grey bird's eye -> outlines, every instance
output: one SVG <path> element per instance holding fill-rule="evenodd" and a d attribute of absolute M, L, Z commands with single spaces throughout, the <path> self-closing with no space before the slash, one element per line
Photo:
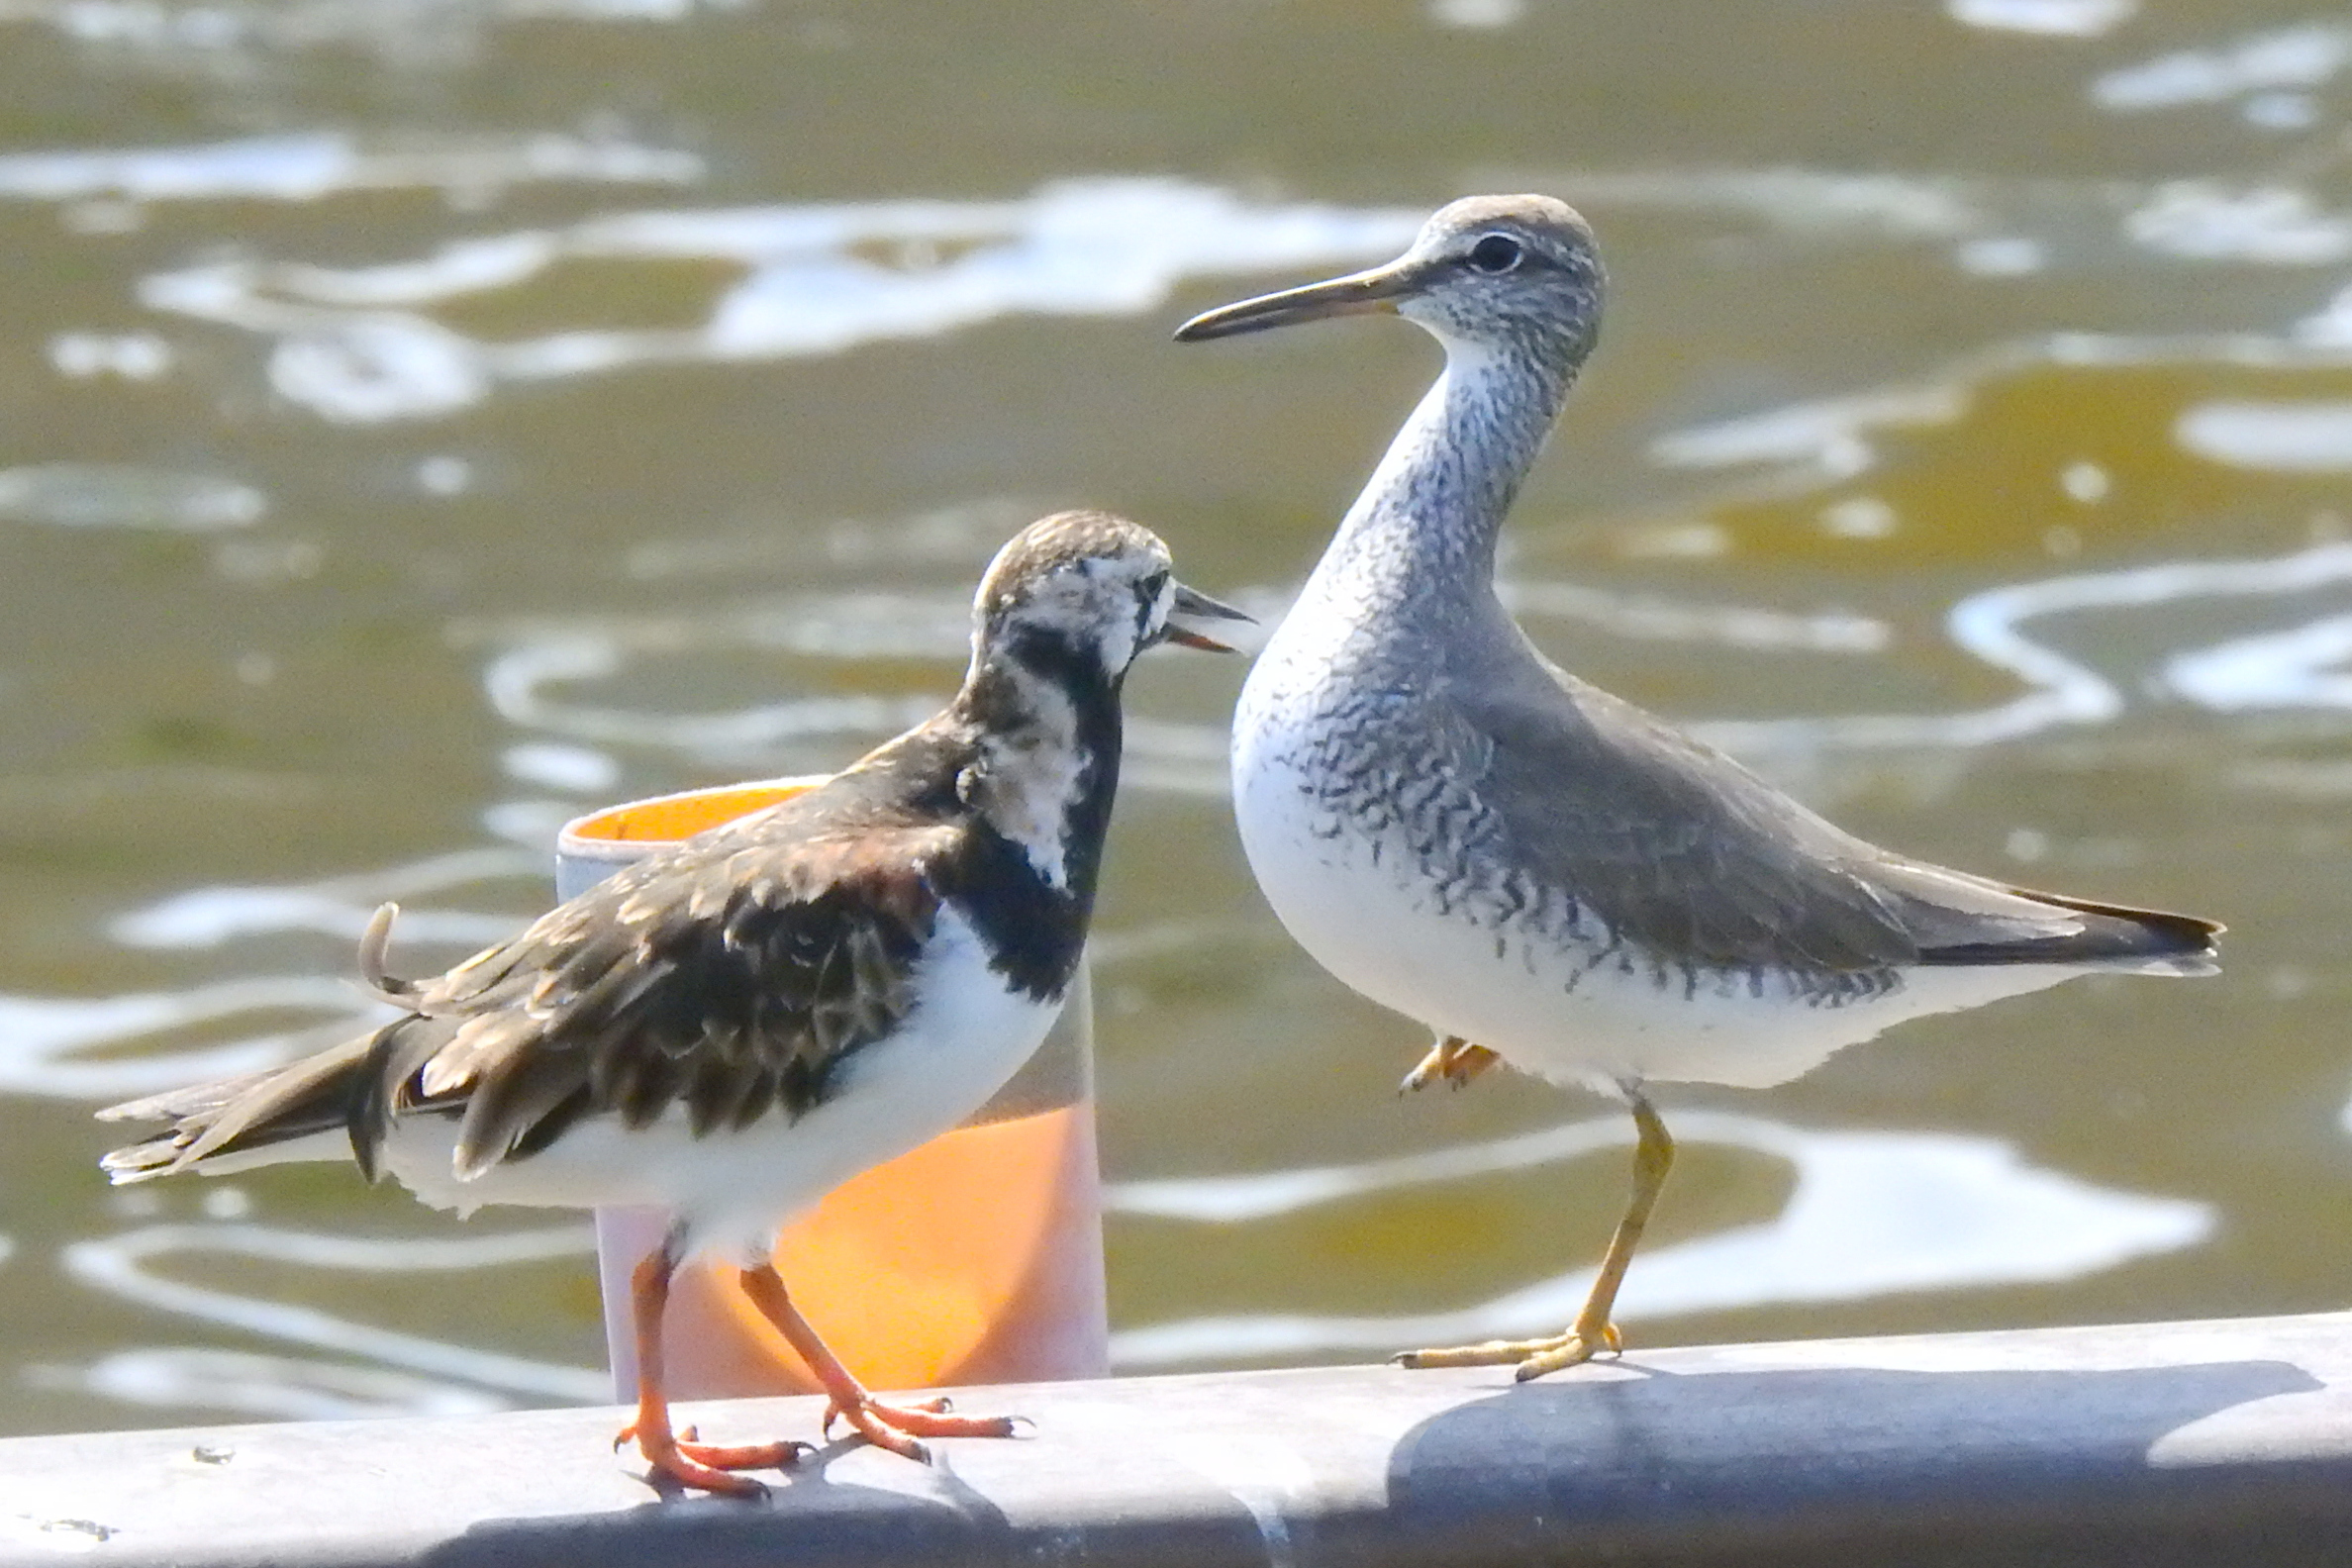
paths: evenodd
<path fill-rule="evenodd" d="M 1519 242 L 1506 235 L 1491 234 L 1482 238 L 1468 253 L 1468 262 L 1475 270 L 1489 274 L 1501 274 L 1513 270 L 1523 259 L 1524 249 Z"/>

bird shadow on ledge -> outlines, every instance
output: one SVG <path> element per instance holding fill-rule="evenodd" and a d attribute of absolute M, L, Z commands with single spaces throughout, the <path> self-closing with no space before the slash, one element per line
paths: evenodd
<path fill-rule="evenodd" d="M 1014 1533 L 1001 1509 L 942 1465 L 931 1468 L 930 1495 L 832 1480 L 827 1473 L 831 1462 L 862 1444 L 845 1438 L 819 1449 L 787 1472 L 759 1472 L 768 1494 L 760 1500 L 690 1496 L 672 1484 L 637 1507 L 565 1516 L 485 1519 L 418 1559 L 435 1568 L 603 1568 L 644 1564 L 691 1564 L 695 1568 L 782 1568 L 789 1564 L 880 1563 L 991 1564 L 1013 1557 Z M 875 1554 L 876 1541 L 888 1541 L 887 1555 Z"/>
<path fill-rule="evenodd" d="M 2121 1369 L 1935 1370 L 1818 1368 L 1675 1374 L 1625 1361 L 1640 1377 L 1530 1382 L 1449 1410 L 1418 1425 L 1391 1450 L 1385 1551 L 1372 1560 L 1340 1548 L 1333 1561 L 1738 1565 L 1742 1568 L 2008 1565 L 2017 1568 L 2209 1568 L 2235 1560 L 2270 1568 L 2352 1564 L 2352 1439 L 2331 1459 L 2292 1459 L 2254 1437 L 2195 1463 L 2156 1464 L 2150 1454 L 2169 1433 L 2238 1406 L 2329 1388 L 2302 1367 L 2277 1359 Z"/>

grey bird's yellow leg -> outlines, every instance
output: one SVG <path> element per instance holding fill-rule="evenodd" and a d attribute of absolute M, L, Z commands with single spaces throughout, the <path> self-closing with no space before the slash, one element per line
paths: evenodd
<path fill-rule="evenodd" d="M 1457 1090 L 1502 1059 L 1497 1053 L 1455 1035 L 1443 1035 L 1400 1084 L 1399 1093 L 1418 1091 L 1442 1078 Z"/>
<path fill-rule="evenodd" d="M 1550 1338 L 1515 1341 L 1500 1340 L 1459 1347 L 1406 1351 L 1392 1358 L 1397 1364 L 1417 1368 L 1516 1364 L 1519 1382 L 1589 1360 L 1603 1350 L 1621 1351 L 1621 1338 L 1612 1319 L 1614 1305 L 1629 1263 L 1672 1165 L 1675 1144 L 1652 1106 L 1637 1090 L 1626 1090 L 1638 1131 L 1630 1200 L 1610 1243 L 1591 1292 L 1574 1324 L 1565 1333 Z"/>

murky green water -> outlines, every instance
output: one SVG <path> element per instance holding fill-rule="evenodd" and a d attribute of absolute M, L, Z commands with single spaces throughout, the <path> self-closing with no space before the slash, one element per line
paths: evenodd
<path fill-rule="evenodd" d="M 1436 203 L 1467 190 L 1542 188 L 1586 208 L 1617 279 L 1606 345 L 1517 519 L 1512 589 L 1538 639 L 1587 676 L 1702 728 L 1856 830 L 1918 853 L 2073 892 L 2189 908 L 2230 922 L 2227 975 L 2204 984 L 2091 983 L 1905 1029 L 1772 1095 L 1669 1092 L 1686 1154 L 1619 1314 L 1638 1343 L 2320 1309 L 2352 1296 L 2343 891 L 2352 862 L 2351 25 L 2318 8 L 2115 0 L 1953 0 L 1949 8 L 1657 0 L 1024 7 L 639 0 L 0 0 L 0 1431 L 588 1397 L 600 1340 L 574 1235 L 527 1219 L 460 1227 L 352 1180 L 296 1175 L 108 1194 L 95 1104 L 331 1040 L 363 1017 L 343 979 L 365 911 L 397 894 L 409 963 L 445 962 L 541 907 L 551 826 L 590 804 L 703 782 L 829 767 L 910 719 L 954 680 L 969 580 L 1020 521 L 1082 500 L 1149 521 L 1201 585 L 1275 610 L 1435 364 L 1419 334 L 1375 321 L 1180 350 L 1166 331 L 1194 308 L 1386 255 Z M 1114 1307 L 1124 1367 L 1352 1357 L 1440 1333 L 1557 1326 L 1616 1214 L 1624 1175 L 1618 1115 L 1521 1080 L 1401 1103 L 1390 1091 L 1424 1042 L 1315 971 L 1250 891 L 1220 789 L 1234 663 L 1171 656 L 1143 672 L 1098 951 Z"/>

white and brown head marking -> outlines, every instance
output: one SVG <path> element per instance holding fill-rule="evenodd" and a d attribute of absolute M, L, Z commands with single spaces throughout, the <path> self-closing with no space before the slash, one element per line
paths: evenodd
<path fill-rule="evenodd" d="M 1160 638 L 1176 595 L 1170 553 L 1154 533 L 1124 519 L 1098 511 L 1071 511 L 1053 515 L 1028 527 L 1001 550 L 983 578 L 975 602 L 975 652 L 981 656 L 995 650 L 1033 665 L 1055 666 L 1070 660 L 1092 665 L 1090 673 L 1116 684 L 1136 655 Z"/>
<path fill-rule="evenodd" d="M 1053 885 L 1092 880 L 1092 848 L 1072 864 L 1071 845 L 1097 846 L 1116 784 L 1122 740 L 1118 692 L 1133 657 L 1164 636 L 1176 591 L 1168 549 L 1150 531 L 1107 513 L 1073 510 L 1030 524 L 999 552 L 976 594 L 973 668 L 957 704 L 976 725 L 977 752 L 959 781 L 959 793 Z"/>

